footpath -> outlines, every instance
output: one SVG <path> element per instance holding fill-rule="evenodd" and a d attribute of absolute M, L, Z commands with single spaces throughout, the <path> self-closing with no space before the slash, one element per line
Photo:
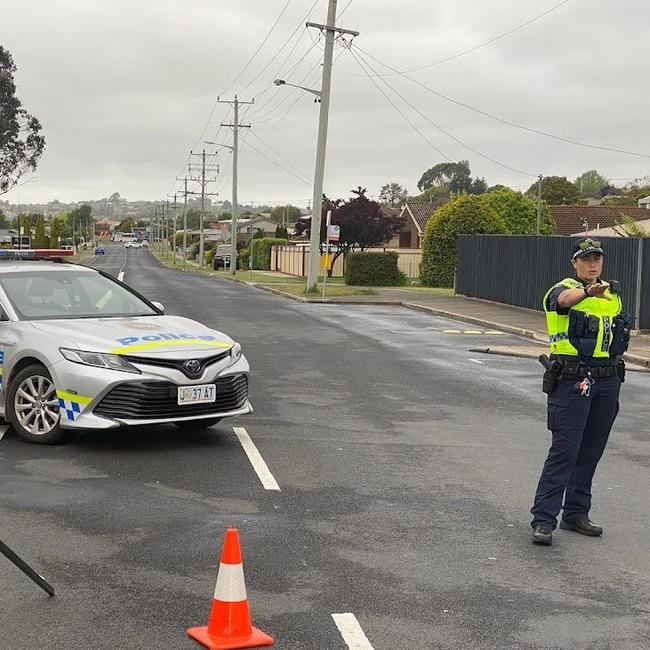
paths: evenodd
<path fill-rule="evenodd" d="M 243 280 L 246 284 L 270 291 L 301 302 L 336 304 L 392 304 L 483 327 L 517 335 L 530 339 L 531 343 L 520 346 L 493 346 L 476 350 L 485 353 L 537 358 L 541 354 L 548 353 L 548 336 L 546 330 L 545 316 L 543 312 L 463 296 L 441 295 L 430 293 L 425 290 L 408 290 L 384 287 L 374 287 L 375 295 L 364 295 L 344 296 L 328 298 L 297 296 L 281 290 L 281 285 L 258 282 L 247 282 Z M 628 352 L 625 356 L 626 361 L 640 369 L 650 370 L 650 334 L 633 332 Z"/>

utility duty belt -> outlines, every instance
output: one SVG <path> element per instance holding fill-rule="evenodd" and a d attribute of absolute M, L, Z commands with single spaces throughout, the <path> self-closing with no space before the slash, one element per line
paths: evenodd
<path fill-rule="evenodd" d="M 600 378 L 609 377 L 618 374 L 618 366 L 589 366 L 585 363 L 580 361 L 567 361 L 563 360 L 555 360 L 561 366 L 560 376 L 571 379 L 578 378 L 584 378 L 590 375 L 594 378 Z"/>
<path fill-rule="evenodd" d="M 570 360 L 559 358 L 551 359 L 546 355 L 541 355 L 539 358 L 540 363 L 544 366 L 545 370 L 543 381 L 543 392 L 550 396 L 557 384 L 558 380 L 563 379 L 569 379 L 569 380 L 590 378 L 597 379 L 618 375 L 622 383 L 625 381 L 625 364 L 622 359 L 618 361 L 617 365 L 609 366 L 589 366 L 586 362 L 579 360 Z"/>

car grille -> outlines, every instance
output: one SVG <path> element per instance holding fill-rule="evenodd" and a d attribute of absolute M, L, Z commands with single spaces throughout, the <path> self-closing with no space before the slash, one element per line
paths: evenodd
<path fill-rule="evenodd" d="M 181 406 L 177 405 L 178 387 L 170 382 L 130 382 L 115 387 L 105 396 L 93 410 L 96 415 L 110 418 L 138 420 L 176 418 L 215 414 L 235 410 L 244 406 L 248 396 L 248 384 L 247 375 L 241 374 L 218 378 L 216 382 L 216 402 L 212 403 Z"/>
<path fill-rule="evenodd" d="M 204 358 L 197 359 L 201 365 L 200 370 L 195 373 L 191 373 L 183 366 L 189 358 L 178 360 L 159 358 L 131 356 L 132 355 L 120 355 L 125 359 L 133 363 L 174 369 L 181 372 L 190 379 L 196 379 L 202 375 L 206 368 L 216 363 L 221 360 L 230 356 L 230 349 L 215 355 Z"/>

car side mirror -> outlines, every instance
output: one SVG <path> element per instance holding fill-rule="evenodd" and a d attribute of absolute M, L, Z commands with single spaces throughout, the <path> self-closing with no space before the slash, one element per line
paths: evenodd
<path fill-rule="evenodd" d="M 152 301 L 152 303 L 163 315 L 165 312 L 165 308 L 163 304 L 159 302 L 155 301 Z"/>

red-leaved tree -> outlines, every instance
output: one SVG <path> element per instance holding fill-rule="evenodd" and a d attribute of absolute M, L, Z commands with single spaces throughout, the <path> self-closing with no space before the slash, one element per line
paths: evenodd
<path fill-rule="evenodd" d="M 326 245 L 326 215 L 328 210 L 332 210 L 331 223 L 340 227 L 340 238 L 338 244 L 330 244 L 333 255 L 332 263 L 329 272 L 330 277 L 335 263 L 338 257 L 346 255 L 355 250 L 363 250 L 385 244 L 397 233 L 402 229 L 405 219 L 395 212 L 385 208 L 381 204 L 366 197 L 366 188 L 359 187 L 351 192 L 354 197 L 346 201 L 339 199 L 331 200 L 324 196 L 321 222 L 320 249 L 323 253 Z M 311 220 L 304 219 L 297 222 L 296 227 L 296 234 L 310 236 Z"/>

